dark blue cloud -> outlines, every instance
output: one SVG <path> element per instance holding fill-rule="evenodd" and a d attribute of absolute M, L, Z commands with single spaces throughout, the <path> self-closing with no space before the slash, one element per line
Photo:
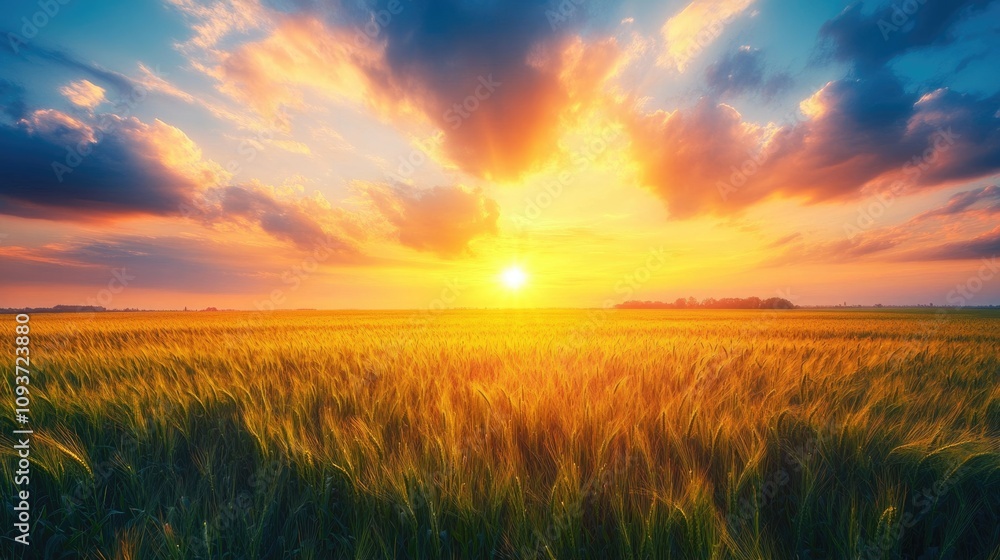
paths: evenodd
<path fill-rule="evenodd" d="M 763 54 L 760 50 L 746 47 L 741 48 L 725 56 L 708 67 L 705 74 L 707 86 L 710 92 L 719 97 L 735 96 L 753 93 L 760 94 L 763 99 L 768 100 L 790 88 L 793 84 L 792 76 L 782 72 L 767 75 Z"/>
<path fill-rule="evenodd" d="M 823 109 L 819 116 L 792 129 L 777 140 L 773 159 L 786 181 L 798 176 L 802 189 L 820 200 L 854 194 L 871 181 L 883 176 L 902 181 L 908 191 L 942 186 L 983 177 L 1000 170 L 1000 94 L 983 98 L 942 89 L 922 95 L 907 91 L 900 79 L 884 69 L 863 77 L 851 76 L 828 84 L 815 100 Z"/>
<path fill-rule="evenodd" d="M 990 259 L 994 266 L 999 264 L 997 257 L 1000 252 L 1000 228 L 971 239 L 956 241 L 910 252 L 900 256 L 899 260 L 909 261 Z"/>
<path fill-rule="evenodd" d="M 921 179 L 921 183 L 931 185 L 939 183 L 978 179 L 1000 171 L 1000 93 L 983 98 L 968 94 L 942 89 L 922 98 L 914 113 L 924 118 L 920 121 L 921 128 L 929 135 L 934 135 L 938 131 L 945 131 L 957 139 L 955 149 L 945 152 L 943 164 L 932 167 Z"/>
<path fill-rule="evenodd" d="M 123 214 L 174 214 L 196 185 L 164 166 L 141 138 L 142 123 L 104 114 L 97 124 L 89 124 L 55 111 L 33 111 L 25 100 L 25 91 L 20 85 L 0 80 L 0 101 L 11 122 L 0 124 L 0 169 L 5 170 L 0 182 L 0 213 L 35 218 L 84 220 Z M 25 43 L 15 55 L 8 51 L 8 56 L 23 57 L 30 61 L 59 66 L 80 73 L 127 96 L 134 96 L 139 88 L 127 77 L 80 59 L 70 53 Z"/>
<path fill-rule="evenodd" d="M 177 213 L 180 205 L 197 186 L 165 166 L 152 154 L 141 152 L 134 138 L 120 130 L 101 133 L 100 142 L 90 143 L 88 129 L 82 130 L 55 122 L 46 124 L 46 130 L 40 132 L 25 120 L 12 125 L 0 125 L 0 169 L 4 169 L 4 175 L 0 181 L 0 213 L 35 218 L 58 219 L 90 219 L 119 214 L 148 214 L 165 215 Z"/>
<path fill-rule="evenodd" d="M 84 221 L 136 215 L 177 216 L 198 219 L 206 223 L 231 222 L 248 223 L 277 238 L 308 248 L 321 244 L 346 253 L 356 253 L 350 244 L 327 235 L 321 222 L 333 220 L 337 216 L 311 216 L 295 201 L 282 200 L 256 187 L 231 186 L 219 187 L 211 183 L 219 177 L 183 175 L 162 161 L 162 144 L 177 141 L 181 133 L 162 123 L 152 126 L 107 114 L 96 117 L 98 124 L 90 124 L 54 110 L 28 111 L 20 97 L 21 89 L 8 82 L 0 82 L 0 99 L 4 99 L 4 111 L 20 119 L 12 124 L 0 124 L 0 168 L 5 171 L 0 181 L 0 214 L 51 220 Z"/>
<path fill-rule="evenodd" d="M 209 199 L 202 198 L 206 187 L 160 163 L 159 155 L 138 137 L 124 129 L 118 132 L 105 132 L 99 143 L 80 143 L 80 131 L 52 126 L 42 134 L 33 131 L 26 120 L 12 126 L 0 126 L 0 167 L 6 171 L 0 182 L 0 214 L 52 220 L 81 221 L 137 215 L 177 216 L 199 220 L 207 224 L 226 222 L 246 223 L 259 228 L 277 239 L 288 241 L 308 250 L 321 245 L 343 255 L 357 254 L 352 244 L 325 232 L 322 222 L 335 221 L 335 216 L 324 210 L 324 216 L 312 216 L 294 201 L 281 200 L 255 187 L 233 186 L 208 188 Z M 67 161 L 78 161 L 67 154 L 84 145 L 88 154 L 78 157 L 79 165 L 67 167 Z"/>
<path fill-rule="evenodd" d="M 26 104 L 23 100 L 24 96 L 24 89 L 20 84 L 4 79 L 0 79 L 0 110 L 14 121 L 20 120 L 26 114 L 27 110 Z"/>
<path fill-rule="evenodd" d="M 864 13 L 864 2 L 858 2 L 850 6 L 835 18 L 824 24 L 820 32 L 821 37 L 829 42 L 834 59 L 853 64 L 860 70 L 868 70 L 881 67 L 894 58 L 917 49 L 950 44 L 955 40 L 954 28 L 958 22 L 983 11 L 996 0 L 895 0 L 890 3 L 883 3 L 870 13 Z"/>
<path fill-rule="evenodd" d="M 962 215 L 967 212 L 975 211 L 990 214 L 1000 213 L 1000 186 L 993 185 L 982 188 L 959 192 L 952 196 L 944 206 L 921 214 L 914 220 L 923 220 L 934 217 Z"/>
<path fill-rule="evenodd" d="M 404 3 L 404 10 L 383 27 L 386 49 L 386 61 L 394 79 L 403 90 L 417 90 L 425 109 L 448 133 L 448 150 L 466 169 L 477 173 L 509 178 L 532 166 L 541 155 L 555 148 L 560 106 L 565 96 L 555 75 L 528 63 L 531 53 L 552 49 L 551 55 L 558 54 L 559 41 L 572 25 L 554 30 L 544 12 L 545 5 L 535 0 L 515 0 L 508 2 L 418 1 Z M 480 85 L 480 78 L 499 84 L 487 99 L 477 100 L 475 111 L 461 110 Z"/>

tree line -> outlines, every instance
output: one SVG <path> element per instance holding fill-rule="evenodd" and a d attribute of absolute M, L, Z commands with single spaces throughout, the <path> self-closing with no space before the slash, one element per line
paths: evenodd
<path fill-rule="evenodd" d="M 796 307 L 791 301 L 778 297 L 763 299 L 755 296 L 746 298 L 707 298 L 700 301 L 693 297 L 679 298 L 673 302 L 647 301 L 633 300 L 618 304 L 614 308 L 623 309 L 792 309 Z"/>

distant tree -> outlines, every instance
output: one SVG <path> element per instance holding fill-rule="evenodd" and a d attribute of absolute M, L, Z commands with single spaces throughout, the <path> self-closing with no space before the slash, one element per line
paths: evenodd
<path fill-rule="evenodd" d="M 794 304 L 783 298 L 773 297 L 765 300 L 761 303 L 761 308 L 774 309 L 794 309 Z"/>
<path fill-rule="evenodd" d="M 760 308 L 777 309 L 792 309 L 796 306 L 788 300 L 776 297 L 763 300 L 757 297 L 747 298 L 725 298 L 719 299 L 707 298 L 699 304 L 694 298 L 679 298 L 672 303 L 656 301 L 645 301 L 631 300 L 615 305 L 619 309 L 672 309 L 697 308 L 720 309 L 756 309 Z"/>

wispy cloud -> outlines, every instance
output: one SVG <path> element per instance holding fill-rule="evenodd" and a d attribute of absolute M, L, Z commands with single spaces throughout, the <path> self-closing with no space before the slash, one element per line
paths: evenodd
<path fill-rule="evenodd" d="M 93 109 L 105 100 L 105 89 L 87 80 L 78 80 L 60 88 L 60 92 L 71 102 L 77 106 L 89 109 Z"/>
<path fill-rule="evenodd" d="M 684 8 L 665 22 L 660 31 L 663 44 L 658 60 L 660 66 L 674 69 L 679 72 L 684 72 L 694 59 L 719 38 L 733 21 L 753 4 L 755 0 L 694 0 Z"/>

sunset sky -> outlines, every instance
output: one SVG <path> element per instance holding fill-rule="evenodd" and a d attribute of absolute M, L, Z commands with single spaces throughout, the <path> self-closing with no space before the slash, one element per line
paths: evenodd
<path fill-rule="evenodd" d="M 699 0 L 684 2 L 346 0 L 107 1 L 45 0 L 8 6 L 0 19 L 6 42 L 0 53 L 0 307 L 95 303 L 114 308 L 270 308 L 589 307 L 632 299 L 780 296 L 799 304 L 955 304 L 956 284 L 966 288 L 966 305 L 1000 304 L 1000 124 L 1000 2 L 927 0 L 854 3 L 787 0 Z M 505 281 L 514 266 L 525 274 L 518 290 Z"/>

